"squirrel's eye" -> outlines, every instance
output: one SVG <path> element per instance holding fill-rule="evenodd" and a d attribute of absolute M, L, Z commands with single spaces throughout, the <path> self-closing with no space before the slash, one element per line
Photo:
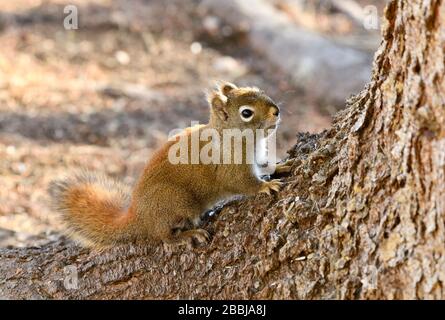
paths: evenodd
<path fill-rule="evenodd" d="M 241 116 L 241 119 L 246 122 L 250 121 L 253 117 L 254 113 L 253 108 L 246 106 L 242 106 L 239 111 Z"/>
<path fill-rule="evenodd" d="M 241 112 L 243 113 L 241 113 L 244 118 L 249 118 L 253 113 L 251 110 L 247 109 L 246 109 Z"/>

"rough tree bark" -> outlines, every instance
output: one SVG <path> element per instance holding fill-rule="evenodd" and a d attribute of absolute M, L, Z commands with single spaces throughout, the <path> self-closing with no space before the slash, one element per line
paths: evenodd
<path fill-rule="evenodd" d="M 445 264 L 445 60 L 445 2 L 441 0 L 392 0 L 386 10 L 382 44 L 375 57 L 372 81 L 363 92 L 350 100 L 346 109 L 338 114 L 331 129 L 318 135 L 299 135 L 299 142 L 289 153 L 297 159 L 285 189 L 275 198 L 260 196 L 235 203 L 224 208 L 208 227 L 214 234 L 211 245 L 195 249 L 137 245 L 114 248 L 101 253 L 92 252 L 61 241 L 40 248 L 0 249 L 0 296 L 19 298 L 300 298 L 304 299 L 325 298 L 444 298 Z M 78 271 L 78 289 L 70 289 L 63 285 L 64 268 L 70 264 Z"/>

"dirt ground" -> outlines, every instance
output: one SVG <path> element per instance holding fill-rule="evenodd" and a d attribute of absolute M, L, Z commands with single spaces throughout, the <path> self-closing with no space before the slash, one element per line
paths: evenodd
<path fill-rule="evenodd" d="M 49 182 L 78 168 L 87 168 L 119 177 L 130 183 L 134 182 L 151 152 L 165 141 L 170 130 L 189 126 L 191 121 L 206 121 L 208 112 L 204 91 L 219 79 L 232 81 L 239 85 L 258 86 L 267 92 L 283 109 L 278 138 L 279 155 L 283 158 L 286 150 L 294 144 L 299 131 L 317 132 L 329 126 L 332 107 L 328 105 L 320 106 L 291 84 L 287 76 L 275 69 L 257 53 L 251 52 L 244 36 L 210 15 L 198 0 L 175 1 L 51 0 L 17 0 L 0 2 L 0 246 L 38 245 L 55 237 L 59 228 L 55 215 L 51 210 L 46 189 Z M 63 26 L 63 7 L 68 4 L 75 4 L 79 10 L 79 30 L 65 30 Z M 220 32 L 214 33 L 215 24 Z"/>

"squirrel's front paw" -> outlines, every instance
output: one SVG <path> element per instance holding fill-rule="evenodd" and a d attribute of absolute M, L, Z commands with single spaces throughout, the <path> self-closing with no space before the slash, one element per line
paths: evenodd
<path fill-rule="evenodd" d="M 275 174 L 279 174 L 288 173 L 290 172 L 295 161 L 295 159 L 289 159 L 284 162 L 285 163 L 280 163 L 276 165 Z"/>
<path fill-rule="evenodd" d="M 259 193 L 265 193 L 269 195 L 271 195 L 271 191 L 278 192 L 283 184 L 279 179 L 274 179 L 272 180 L 263 182 L 263 183 L 260 189 Z"/>

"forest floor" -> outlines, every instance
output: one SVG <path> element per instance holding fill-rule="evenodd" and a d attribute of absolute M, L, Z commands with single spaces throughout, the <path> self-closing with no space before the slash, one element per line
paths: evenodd
<path fill-rule="evenodd" d="M 189 126 L 192 121 L 206 122 L 208 113 L 204 89 L 211 87 L 214 81 L 220 79 L 232 81 L 239 85 L 258 86 L 282 106 L 282 123 L 278 133 L 278 155 L 283 157 L 296 140 L 296 132 L 317 132 L 329 127 L 331 114 L 336 110 L 332 106 L 316 104 L 308 93 L 295 88 L 287 76 L 272 66 L 259 54 L 250 50 L 244 35 L 212 16 L 195 0 L 177 1 L 71 0 L 79 9 L 79 30 L 65 30 L 63 26 L 63 8 L 67 3 L 61 0 L 39 1 L 2 1 L 0 8 L 0 246 L 39 245 L 51 239 L 60 227 L 50 207 L 46 190 L 50 181 L 79 168 L 87 168 L 122 178 L 128 183 L 134 182 L 153 150 L 165 141 L 170 130 Z"/>

